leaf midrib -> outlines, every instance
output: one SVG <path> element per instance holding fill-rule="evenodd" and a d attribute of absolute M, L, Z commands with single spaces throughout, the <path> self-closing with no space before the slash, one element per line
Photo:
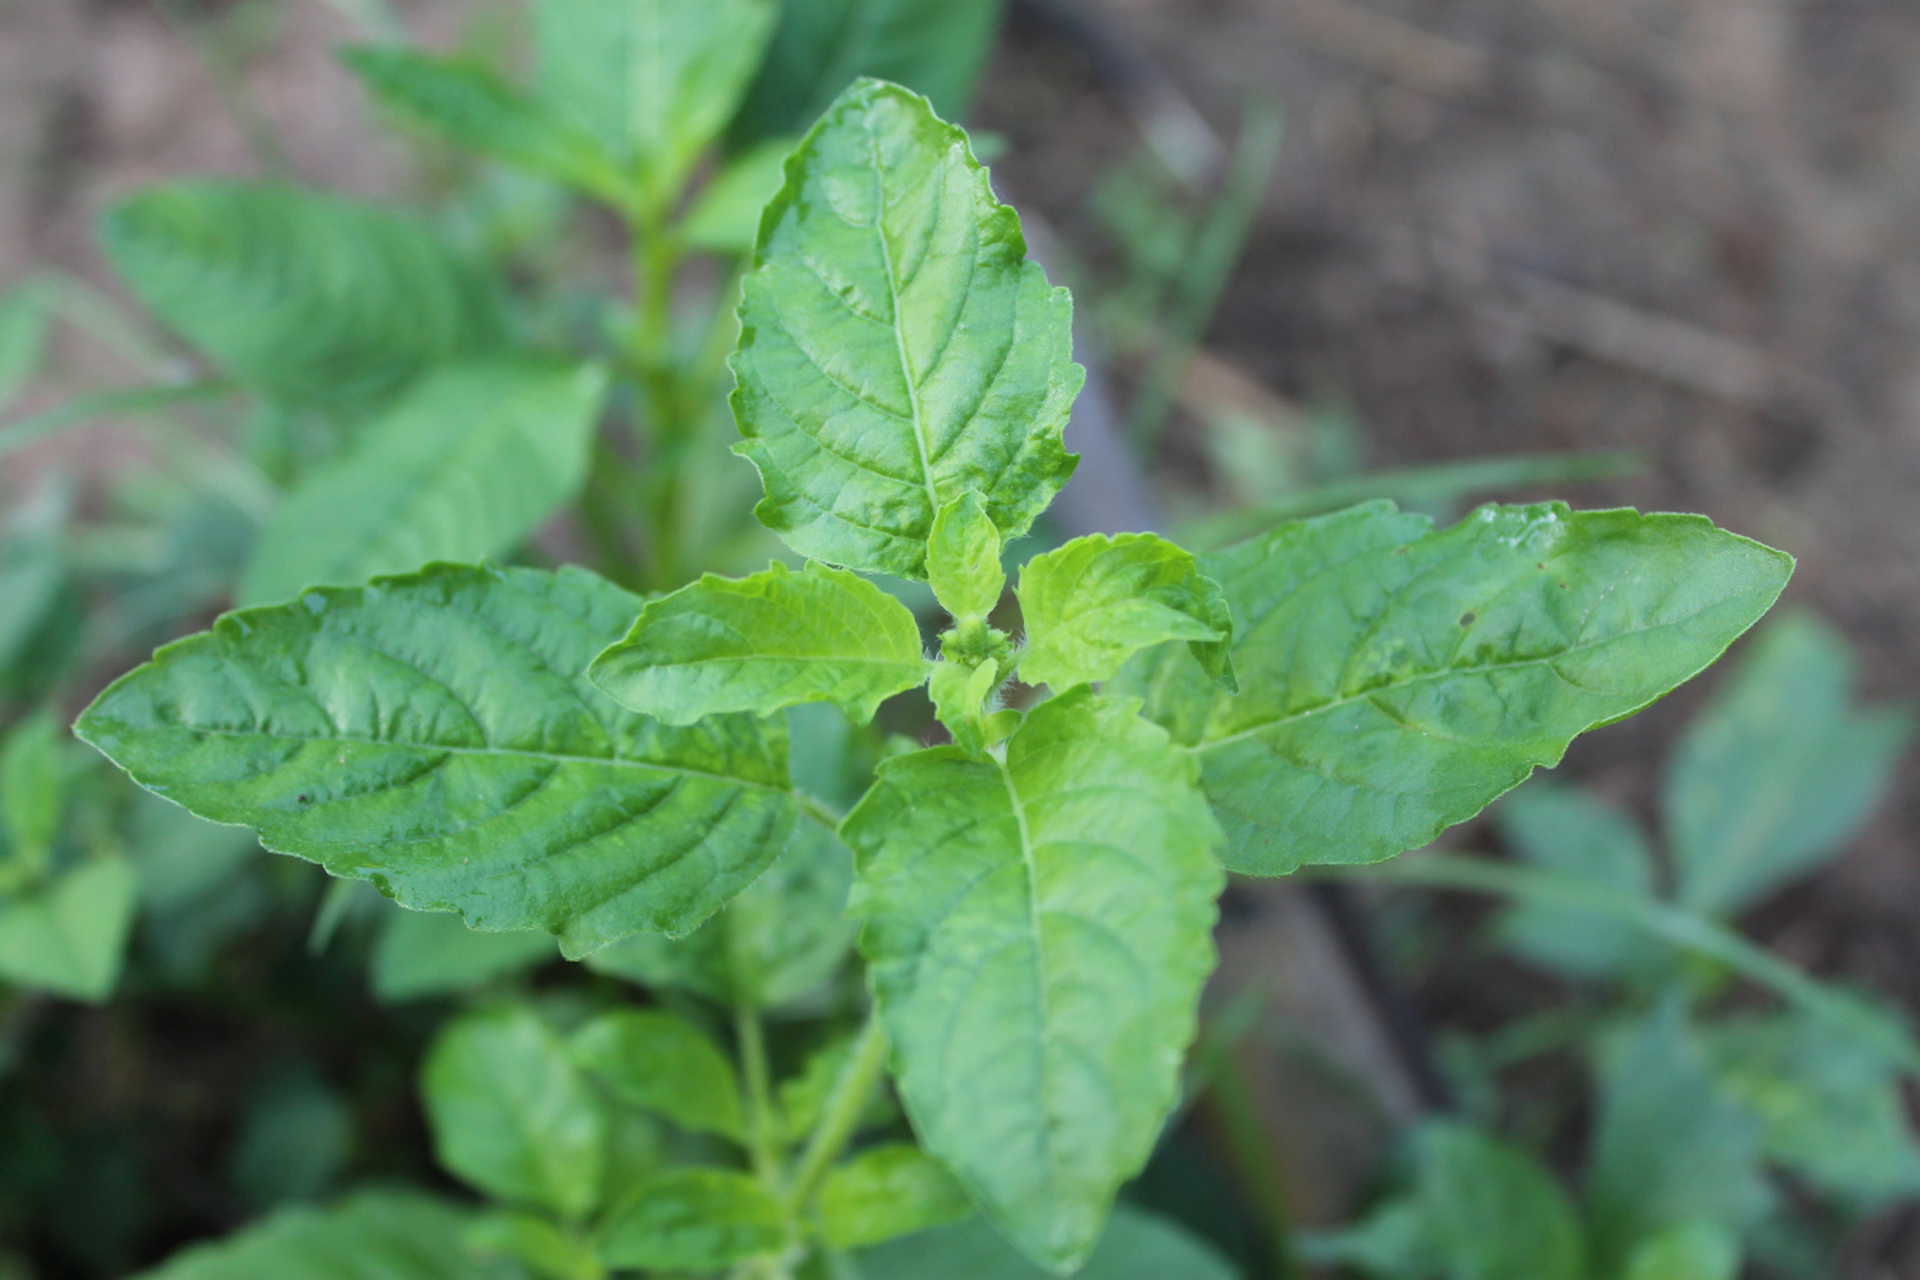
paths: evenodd
<path fill-rule="evenodd" d="M 885 227 L 885 187 L 877 136 L 870 121 L 867 126 L 873 177 L 874 207 L 874 230 L 880 249 L 891 305 L 891 327 L 911 413 L 911 427 L 922 469 L 923 486 L 929 503 L 929 518 L 940 510 L 941 504 L 934 482 L 931 453 L 925 433 L 924 417 L 915 376 L 906 347 L 901 314 L 901 296 L 890 244 Z"/>
<path fill-rule="evenodd" d="M 1686 619 L 1636 629 L 1584 644 L 1572 646 L 1548 656 L 1507 662 L 1488 663 L 1470 667 L 1452 667 L 1381 684 L 1356 693 L 1329 700 L 1299 711 L 1275 717 L 1245 729 L 1189 747 L 1190 752 L 1200 753 L 1258 736 L 1278 727 L 1362 701 L 1368 701 L 1384 692 L 1397 691 L 1428 682 L 1454 677 L 1465 677 L 1550 664 L 1627 638 L 1672 628 L 1692 619 L 1696 614 Z M 1715 605 L 1727 603 L 1729 598 L 1724 598 Z"/>
<path fill-rule="evenodd" d="M 1049 1091 L 1048 1080 L 1047 1030 L 1051 1025 L 1046 977 L 1047 970 L 1040 904 L 1040 881 L 1034 849 L 1023 802 L 1007 762 L 994 756 L 994 763 L 1004 786 L 1015 820 L 1028 890 L 1029 926 L 1033 938 L 1035 999 L 1041 1033 L 1039 1076 L 1036 1098 L 1042 1112 L 1037 1137 L 1050 1173 L 1052 1164 L 1052 1127 L 1047 1121 Z"/>

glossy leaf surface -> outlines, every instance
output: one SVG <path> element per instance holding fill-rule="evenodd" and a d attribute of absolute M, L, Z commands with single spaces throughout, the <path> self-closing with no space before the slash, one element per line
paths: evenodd
<path fill-rule="evenodd" d="M 739 1141 L 743 1132 L 739 1086 L 731 1061 L 705 1033 L 674 1013 L 652 1009 L 618 1011 L 600 1016 L 576 1032 L 570 1045 L 576 1061 L 619 1101 L 661 1116 L 690 1131 L 715 1133 Z"/>
<path fill-rule="evenodd" d="M 1084 536 L 1035 558 L 1022 569 L 1018 591 L 1028 636 L 1019 667 L 1024 681 L 1060 688 L 1110 679 L 1137 652 L 1168 641 L 1187 641 L 1195 658 L 1231 692 L 1235 690 L 1228 643 L 1233 622 L 1220 586 L 1200 574 L 1190 553 L 1151 533 Z"/>
<path fill-rule="evenodd" d="M 503 555 L 520 543 L 574 494 L 583 480 L 608 378 L 600 367 L 498 360 L 451 367 L 431 373 L 365 428 L 350 455 L 306 478 L 272 514 L 237 592 L 241 604 L 279 603 L 314 585 L 358 585 L 375 576 L 409 572 L 433 561 L 472 562 Z"/>
<path fill-rule="evenodd" d="M 428 365 L 500 345 L 505 335 L 497 288 L 491 278 L 451 252 L 429 227 L 386 209 L 286 187 L 185 181 L 147 189 L 112 207 L 102 231 L 106 254 L 135 297 L 237 380 L 277 399 L 359 411 L 395 391 Z"/>
<path fill-rule="evenodd" d="M 1641 709 L 1709 664 L 1772 604 L 1791 570 L 1790 558 L 1691 516 L 1569 511 L 1563 504 L 1483 508 L 1452 528 L 1436 532 L 1425 518 L 1374 502 L 1328 517 L 1288 525 L 1199 562 L 1227 593 L 1234 620 L 1233 658 L 1244 693 L 1235 698 L 1213 691 L 1190 654 L 1166 647 L 1133 664 L 1120 686 L 1146 694 L 1150 713 L 1196 750 L 1209 798 L 1228 835 L 1227 865 L 1252 874 L 1281 874 L 1307 863 L 1373 862 L 1426 843 L 1562 755 L 1573 736 Z"/>
<path fill-rule="evenodd" d="M 812 563 L 796 574 L 777 562 L 764 572 L 736 581 L 710 574 L 677 592 L 648 601 L 626 639 L 605 650 L 591 665 L 592 681 L 622 705 L 679 726 L 725 712 L 773 713 L 797 704 L 831 701 L 856 722 L 868 722 L 884 699 L 924 682 L 928 669 L 914 615 L 879 587 L 843 570 Z"/>
<path fill-rule="evenodd" d="M 897 86 L 869 81 L 852 88 L 835 103 L 788 163 L 787 184 L 769 207 L 751 275 L 744 281 L 734 412 L 744 440 L 736 448 L 757 466 L 767 492 L 755 514 L 798 552 L 833 564 L 924 579 L 927 538 L 940 507 L 969 489 L 978 490 L 995 525 L 1007 539 L 1024 532 L 1073 471 L 1060 437 L 1084 373 L 1071 359 L 1071 303 L 1027 257 L 1016 214 L 996 200 L 961 131 L 936 118 L 924 100 Z"/>
<path fill-rule="evenodd" d="M 585 1217 L 600 1197 L 607 1129 L 598 1101 L 575 1067 L 564 1044 L 533 1011 L 522 1008 L 505 1008 L 468 1015 L 446 1027 L 428 1056 L 422 1075 L 422 1092 L 440 1162 L 467 1181 L 498 1199 L 545 1208 L 571 1220 Z"/>
<path fill-rule="evenodd" d="M 719 718 L 679 731 L 625 711 L 589 684 L 584 672 L 594 653 L 638 612 L 639 600 L 588 573 L 437 566 L 365 588 L 315 590 L 290 605 L 229 614 L 206 633 L 169 646 L 108 689 L 82 717 L 76 731 L 148 787 L 205 818 L 254 827 L 267 847 L 320 862 L 336 875 L 372 880 L 407 907 L 460 911 L 475 928 L 550 930 L 574 956 L 639 930 L 685 933 L 755 878 L 787 843 L 798 808 L 787 787 L 782 726 L 749 718 Z"/>
<path fill-rule="evenodd" d="M 363 1192 L 325 1209 L 302 1207 L 284 1209 L 222 1241 L 190 1247 L 159 1268 L 142 1273 L 141 1280 L 392 1280 L 475 1280 L 474 1262 L 461 1241 L 468 1215 L 450 1205 L 413 1193 Z"/>
<path fill-rule="evenodd" d="M 777 1250 L 785 1240 L 781 1207 L 751 1176 L 730 1170 L 685 1168 L 667 1172 L 643 1185 L 632 1199 L 609 1213 L 601 1244 L 601 1260 L 616 1268 L 638 1267 L 656 1271 L 718 1271 L 752 1256 Z"/>
<path fill-rule="evenodd" d="M 1715 914 L 1735 913 L 1838 851 L 1862 826 L 1885 795 L 1898 759 L 1913 737 L 1913 716 L 1904 708 L 1857 709 L 1851 704 L 1855 665 L 1843 638 L 1809 614 L 1786 614 L 1757 634 L 1726 687 L 1683 737 L 1666 784 L 1665 804 L 1682 903 Z"/>
<path fill-rule="evenodd" d="M 925 1147 L 958 1175 L 997 1225 L 1034 1258 L 1063 1269 L 1080 1263 L 1097 1242 L 1116 1188 L 1143 1164 L 1176 1093 L 1179 1062 L 1194 1032 L 1198 992 L 1215 959 L 1210 933 L 1222 878 L 1210 851 L 1218 832 L 1193 781 L 1193 766 L 1160 730 L 1135 717 L 1133 701 L 1098 698 L 1084 688 L 1036 707 L 1006 745 L 1005 760 L 977 760 L 950 746 L 896 757 L 880 765 L 879 780 L 841 828 L 860 860 L 854 912 L 864 921 L 861 941 L 903 1097 Z"/>

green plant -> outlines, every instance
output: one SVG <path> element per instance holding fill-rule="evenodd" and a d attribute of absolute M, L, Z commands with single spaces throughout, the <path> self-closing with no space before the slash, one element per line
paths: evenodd
<path fill-rule="evenodd" d="M 1852 661 L 1843 639 L 1810 615 L 1793 612 L 1760 630 L 1725 687 L 1685 733 L 1668 767 L 1663 794 L 1665 863 L 1632 816 L 1596 795 L 1543 783 L 1522 789 L 1493 810 L 1500 829 L 1524 863 L 1477 883 L 1458 859 L 1412 870 L 1407 880 L 1493 889 L 1517 900 L 1495 923 L 1494 937 L 1526 962 L 1558 974 L 1589 995 L 1571 1019 L 1563 1009 L 1506 1027 L 1482 1041 L 1457 1041 L 1451 1057 L 1478 1125 L 1448 1120 L 1417 1131 L 1407 1151 L 1407 1192 L 1346 1233 L 1314 1242 L 1316 1255 L 1382 1277 L 1733 1278 L 1749 1251 L 1781 1274 L 1831 1275 L 1831 1229 L 1920 1193 L 1920 1147 L 1909 1134 L 1899 1083 L 1920 1061 L 1894 1017 L 1849 994 L 1821 989 L 1791 969 L 1742 968 L 1792 1002 L 1777 1013 L 1724 1004 L 1742 954 L 1716 946 L 1727 921 L 1837 854 L 1871 817 L 1914 730 L 1908 710 L 1851 706 Z M 1583 1203 L 1577 1208 L 1542 1161 L 1488 1134 L 1501 1115 L 1496 1073 L 1566 1046 L 1582 1049 L 1597 1063 L 1597 1117 L 1585 1169 Z M 1827 1225 L 1790 1210 L 1786 1190 L 1825 1206 Z"/>
<path fill-rule="evenodd" d="M 1574 734 L 1638 710 L 1708 664 L 1771 604 L 1790 572 L 1787 558 L 1689 516 L 1488 507 L 1446 532 L 1380 503 L 1280 529 L 1202 561 L 1151 534 L 1083 538 L 1031 559 L 1018 575 L 1025 643 L 998 626 L 1004 545 L 1026 532 L 1073 470 L 1060 438 L 1076 387 L 1066 294 L 1049 288 L 960 133 L 909 90 L 865 80 L 840 97 L 788 160 L 742 291 L 733 411 L 766 493 L 755 514 L 809 562 L 641 598 L 588 571 L 436 565 L 362 586 L 313 586 L 167 647 L 98 697 L 76 730 L 150 790 L 419 909 L 457 911 L 479 930 L 548 929 L 570 956 L 619 955 L 632 934 L 654 934 L 624 956 L 640 972 L 732 1003 L 737 1069 L 697 1027 L 659 1012 L 614 1011 L 584 1023 L 567 1042 L 528 1010 L 479 1013 L 445 1031 L 424 1078 L 442 1161 L 521 1216 L 487 1218 L 489 1242 L 554 1276 L 628 1268 L 779 1275 L 979 1209 L 1031 1259 L 1066 1272 L 1094 1253 L 1118 1187 L 1142 1165 L 1178 1092 L 1181 1055 L 1192 1038 L 1223 870 L 1280 875 L 1308 863 L 1377 861 L 1423 843 L 1559 757 Z M 759 1020 L 766 951 L 736 937 L 730 902 L 782 860 L 846 857 L 875 1014 L 776 1095 Z M 826 701 L 855 723 L 925 683 L 952 744 L 891 752 L 848 815 L 792 783 L 787 711 Z M 689 1139 L 630 1181 L 632 1156 L 589 1078 L 620 1104 L 667 1119 Z M 952 622 L 928 660 L 912 613 L 861 572 L 927 582 Z M 850 1148 L 890 1074 L 921 1145 Z M 381 544 L 414 561 L 449 549 L 394 540 L 388 529 L 475 522 L 387 517 Z M 638 375 L 661 407 L 678 403 L 648 338 Z M 642 169 L 636 192 L 669 188 L 683 161 Z M 386 566 L 355 558 L 327 570 L 346 579 Z M 546 405 L 545 424 L 591 416 Z"/>

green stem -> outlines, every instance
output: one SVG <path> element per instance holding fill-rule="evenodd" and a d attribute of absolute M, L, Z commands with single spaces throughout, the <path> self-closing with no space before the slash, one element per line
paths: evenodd
<path fill-rule="evenodd" d="M 829 831 L 836 834 L 845 816 L 818 799 L 802 794 L 796 793 L 803 814 L 824 827 Z"/>
<path fill-rule="evenodd" d="M 771 1074 L 762 1025 L 757 1009 L 743 1003 L 735 1007 L 735 1026 L 742 1059 L 746 1099 L 749 1152 L 755 1174 L 771 1194 L 778 1197 L 783 1191 L 779 1136 L 776 1129 L 771 1087 Z"/>
<path fill-rule="evenodd" d="M 1670 944 L 1717 961 L 1880 1054 L 1891 1065 L 1920 1076 L 1920 1048 L 1905 1028 L 1863 1003 L 1825 985 L 1716 922 L 1673 905 L 1556 872 L 1460 855 L 1426 853 L 1405 855 L 1391 863 L 1360 867 L 1321 866 L 1301 869 L 1304 875 L 1359 876 L 1393 882 L 1498 895 L 1607 916 Z"/>
<path fill-rule="evenodd" d="M 825 1176 L 853 1136 L 871 1096 L 885 1074 L 887 1043 L 876 1010 L 870 1016 L 836 1082 L 790 1180 L 787 1203 L 790 1212 L 797 1216 L 805 1211 Z"/>

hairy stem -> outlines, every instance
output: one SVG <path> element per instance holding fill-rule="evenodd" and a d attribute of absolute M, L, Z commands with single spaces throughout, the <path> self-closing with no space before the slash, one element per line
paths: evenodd
<path fill-rule="evenodd" d="M 869 1100 L 885 1074 L 887 1042 L 876 1011 L 870 1014 L 850 1055 L 835 1082 L 832 1091 L 789 1182 L 788 1206 L 796 1216 L 805 1210 L 824 1177 L 852 1137 Z"/>

